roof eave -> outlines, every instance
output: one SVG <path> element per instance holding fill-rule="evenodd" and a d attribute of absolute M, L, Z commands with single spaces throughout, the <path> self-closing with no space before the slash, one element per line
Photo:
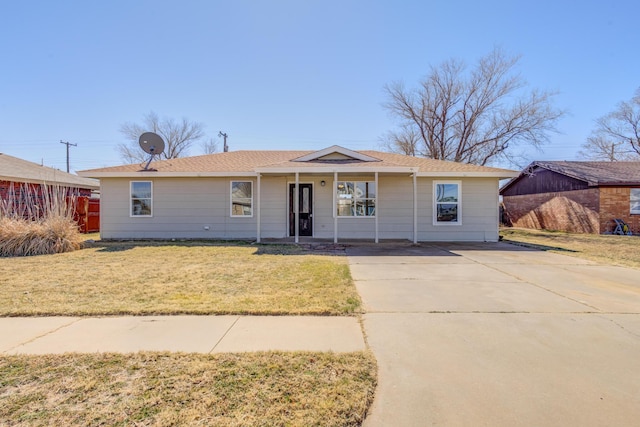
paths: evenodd
<path fill-rule="evenodd" d="M 491 178 L 497 178 L 501 179 L 514 178 L 518 176 L 518 172 L 514 171 L 513 172 L 503 171 L 489 171 L 485 172 L 477 171 L 452 171 L 448 172 L 418 172 L 418 177 L 463 177 Z"/>
<path fill-rule="evenodd" d="M 627 187 L 640 186 L 640 181 L 622 181 L 618 182 L 602 182 L 594 184 L 593 186 L 600 187 L 618 187 L 622 186 Z"/>
<path fill-rule="evenodd" d="M 314 173 L 312 174 L 325 173 L 327 174 L 336 172 L 341 173 L 350 173 L 354 174 L 363 173 L 411 173 L 416 172 L 418 168 L 412 167 L 404 167 L 400 166 L 392 167 L 384 167 L 366 166 L 352 167 L 346 166 L 332 165 L 330 166 L 304 167 L 270 167 L 256 168 L 256 173 L 266 174 L 279 173 L 277 174 L 288 173 Z"/>
<path fill-rule="evenodd" d="M 44 179 L 27 178 L 12 176 L 0 176 L 0 181 L 3 181 L 19 183 L 40 184 L 51 186 L 56 186 L 56 185 L 65 187 L 74 188 L 89 189 L 96 190 L 100 188 L 98 184 L 85 184 L 72 182 L 58 181 L 52 181 Z"/>
<path fill-rule="evenodd" d="M 161 178 L 179 178 L 202 177 L 238 177 L 257 176 L 256 172 L 245 172 L 241 171 L 227 172 L 174 172 L 152 171 L 135 171 L 101 172 L 81 171 L 78 175 L 85 177 L 100 179 L 101 178 L 152 178 L 156 177 Z"/>

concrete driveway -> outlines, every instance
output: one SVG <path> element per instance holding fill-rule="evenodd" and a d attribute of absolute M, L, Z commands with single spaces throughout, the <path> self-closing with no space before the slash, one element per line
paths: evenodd
<path fill-rule="evenodd" d="M 376 397 L 365 426 L 585 426 L 634 426 L 640 424 L 640 270 L 600 265 L 573 257 L 532 250 L 504 243 L 488 244 L 386 244 L 348 247 L 347 252 L 352 274 L 365 305 L 364 326 L 368 342 L 379 362 L 379 381 Z"/>

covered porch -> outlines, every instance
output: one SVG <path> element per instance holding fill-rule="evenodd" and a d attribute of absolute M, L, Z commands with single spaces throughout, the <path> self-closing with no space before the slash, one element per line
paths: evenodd
<path fill-rule="evenodd" d="M 317 242 L 329 242 L 334 244 L 350 240 L 367 241 L 378 243 L 382 237 L 381 225 L 386 218 L 388 224 L 394 216 L 401 217 L 399 226 L 407 230 L 406 239 L 417 244 L 418 238 L 418 201 L 417 168 L 398 167 L 391 170 L 387 167 L 382 171 L 375 168 L 351 167 L 337 168 L 335 164 L 324 166 L 316 165 L 312 169 L 308 167 L 293 168 L 262 168 L 256 172 L 255 217 L 257 242 L 263 242 L 265 218 L 270 217 L 269 207 L 265 203 L 273 203 L 267 192 L 273 192 L 273 188 L 265 188 L 265 182 L 272 178 L 286 181 L 286 231 L 284 240 L 294 243 Z M 403 194 L 402 204 L 389 195 L 392 187 L 397 187 L 397 192 Z M 264 241 L 273 241 L 269 238 Z"/>

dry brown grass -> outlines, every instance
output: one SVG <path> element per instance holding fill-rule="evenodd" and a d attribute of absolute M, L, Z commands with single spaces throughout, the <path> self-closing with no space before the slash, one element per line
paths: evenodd
<path fill-rule="evenodd" d="M 79 249 L 82 241 L 77 225 L 73 219 L 73 207 L 76 199 L 67 188 L 52 186 L 44 186 L 41 194 L 25 183 L 21 188 L 21 195 L 16 195 L 12 187 L 7 199 L 0 201 L 0 257 L 27 256 L 68 252 Z"/>
<path fill-rule="evenodd" d="M 360 426 L 372 400 L 376 382 L 376 365 L 373 356 L 367 352 L 342 354 L 322 353 L 268 353 L 202 355 L 158 353 L 25 356 L 0 356 L 0 425 L 50 426 L 55 425 L 117 426 L 142 425 L 166 426 L 181 425 L 254 426 Z"/>
<path fill-rule="evenodd" d="M 504 241 L 531 246 L 536 248 L 558 252 L 602 263 L 636 268 L 640 268 L 640 236 L 634 236 L 581 234 L 551 231 L 511 228 L 502 228 L 500 233 Z"/>
<path fill-rule="evenodd" d="M 166 243 L 152 242 L 100 242 L 81 250 L 67 253 L 19 258 L 0 258 L 0 316 L 35 315 L 200 314 L 345 314 L 357 312 L 360 306 L 360 299 L 353 284 L 346 259 L 338 256 L 318 255 L 294 246 L 278 245 L 216 245 L 209 243 L 185 242 Z"/>

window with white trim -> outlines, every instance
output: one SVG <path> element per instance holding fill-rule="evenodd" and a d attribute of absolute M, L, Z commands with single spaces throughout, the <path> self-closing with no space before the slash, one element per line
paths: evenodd
<path fill-rule="evenodd" d="M 434 181 L 433 196 L 434 194 L 434 214 L 433 221 L 434 225 L 457 225 L 461 224 L 461 181 Z"/>
<path fill-rule="evenodd" d="M 630 191 L 630 214 L 640 214 L 640 188 L 631 188 Z"/>
<path fill-rule="evenodd" d="M 337 209 L 336 214 L 340 216 L 371 217 L 375 216 L 376 206 L 376 185 L 375 181 L 339 181 L 337 184 L 336 205 Z"/>
<path fill-rule="evenodd" d="M 130 181 L 130 217 L 152 217 L 152 181 Z"/>
<path fill-rule="evenodd" d="M 252 191 L 253 181 L 231 181 L 231 217 L 249 217 L 253 216 L 253 196 Z"/>

